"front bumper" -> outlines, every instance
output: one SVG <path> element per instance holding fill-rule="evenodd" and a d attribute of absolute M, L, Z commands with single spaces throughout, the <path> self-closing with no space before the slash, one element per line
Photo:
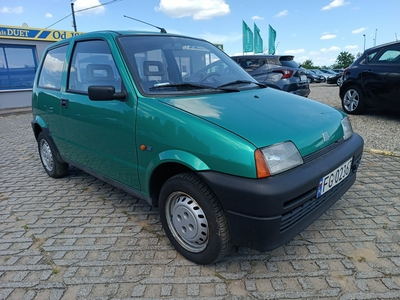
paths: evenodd
<path fill-rule="evenodd" d="M 267 251 L 272 250 L 286 243 L 317 219 L 343 195 L 352 185 L 356 179 L 356 172 L 362 156 L 363 146 L 363 139 L 356 133 L 351 138 L 334 147 L 330 147 L 328 152 L 323 151 L 302 165 L 289 171 L 268 178 L 260 179 L 242 178 L 214 172 L 203 172 L 199 173 L 215 193 L 226 213 L 233 243 L 238 246 L 242 246 L 261 251 Z M 346 179 L 319 198 L 316 197 L 319 180 L 339 166 L 353 156 L 352 171 Z"/>

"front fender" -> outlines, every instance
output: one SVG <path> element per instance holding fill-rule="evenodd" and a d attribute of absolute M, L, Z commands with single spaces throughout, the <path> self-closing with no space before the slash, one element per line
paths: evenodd
<path fill-rule="evenodd" d="M 202 161 L 202 160 L 190 153 L 184 151 L 178 150 L 169 150 L 162 152 L 158 155 L 160 162 L 164 163 L 165 162 L 177 162 L 182 164 L 196 171 L 201 171 L 210 170 L 210 169 L 207 164 Z"/>
<path fill-rule="evenodd" d="M 140 178 L 142 178 L 141 184 L 143 192 L 150 197 L 154 197 L 153 202 L 155 204 L 157 200 L 157 196 L 151 195 L 152 194 L 151 190 L 157 194 L 163 183 L 166 180 L 177 173 L 190 170 L 195 172 L 202 171 L 207 171 L 211 169 L 204 161 L 192 154 L 181 150 L 166 150 L 154 156 L 152 160 L 147 165 L 145 169 L 141 169 L 141 173 Z"/>

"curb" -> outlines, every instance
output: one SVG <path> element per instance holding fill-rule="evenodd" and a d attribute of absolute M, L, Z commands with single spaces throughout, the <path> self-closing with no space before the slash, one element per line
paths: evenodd
<path fill-rule="evenodd" d="M 365 152 L 373 154 L 383 155 L 387 156 L 400 157 L 400 152 L 396 151 L 390 151 L 374 149 L 364 149 L 364 153 Z"/>
<path fill-rule="evenodd" d="M 32 111 L 32 107 L 30 106 L 28 107 L 13 108 L 9 109 L 0 109 L 0 117 L 10 116 L 11 115 L 22 114 L 31 113 Z"/>

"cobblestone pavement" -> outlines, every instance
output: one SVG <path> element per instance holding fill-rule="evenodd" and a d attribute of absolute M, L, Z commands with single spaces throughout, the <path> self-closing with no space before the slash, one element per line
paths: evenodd
<path fill-rule="evenodd" d="M 170 244 L 162 230 L 157 210 L 115 188 L 81 171 L 71 168 L 68 176 L 57 180 L 49 178 L 41 166 L 30 124 L 31 114 L 19 114 L 0 117 L 0 299 L 126 299 L 139 298 L 158 299 L 162 298 L 185 299 L 400 299 L 400 158 L 365 153 L 356 183 L 340 200 L 317 221 L 286 245 L 270 252 L 262 253 L 242 248 L 236 249 L 218 264 L 198 266 L 182 258 Z"/>

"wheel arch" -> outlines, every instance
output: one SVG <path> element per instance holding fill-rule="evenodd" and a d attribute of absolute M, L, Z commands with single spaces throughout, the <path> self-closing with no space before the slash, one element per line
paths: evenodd
<path fill-rule="evenodd" d="M 54 156 L 58 162 L 63 163 L 65 163 L 60 154 L 58 148 L 55 143 L 48 128 L 43 125 L 45 124 L 43 120 L 39 118 L 38 118 L 34 121 L 32 121 L 32 127 L 36 141 L 38 141 L 39 134 L 42 132 L 46 137 L 51 145 L 56 151 L 55 150 Z M 42 120 L 42 122 L 39 121 Z"/>
<path fill-rule="evenodd" d="M 178 174 L 187 172 L 191 172 L 195 173 L 195 171 L 187 166 L 181 163 L 175 162 L 165 162 L 156 167 L 153 171 L 150 178 L 149 185 L 150 196 L 152 200 L 152 204 L 155 208 L 159 206 L 159 197 L 161 189 L 165 182 L 172 177 Z"/>
<path fill-rule="evenodd" d="M 192 154 L 181 150 L 168 150 L 160 153 L 156 156 L 154 160 L 150 162 L 149 166 L 155 166 L 152 170 L 149 169 L 145 172 L 152 175 L 145 175 L 145 178 L 149 178 L 148 182 L 144 182 L 145 189 L 148 188 L 148 192 L 152 201 L 153 206 L 158 207 L 158 199 L 162 185 L 171 177 L 180 173 L 187 172 L 193 172 L 211 170 L 203 160 Z"/>
<path fill-rule="evenodd" d="M 339 94 L 341 100 L 342 98 L 342 101 L 345 94 L 350 87 L 355 87 L 359 89 L 360 91 L 361 92 L 365 94 L 364 91 L 363 87 L 356 81 L 343 81 L 341 87 L 340 85 Z"/>

